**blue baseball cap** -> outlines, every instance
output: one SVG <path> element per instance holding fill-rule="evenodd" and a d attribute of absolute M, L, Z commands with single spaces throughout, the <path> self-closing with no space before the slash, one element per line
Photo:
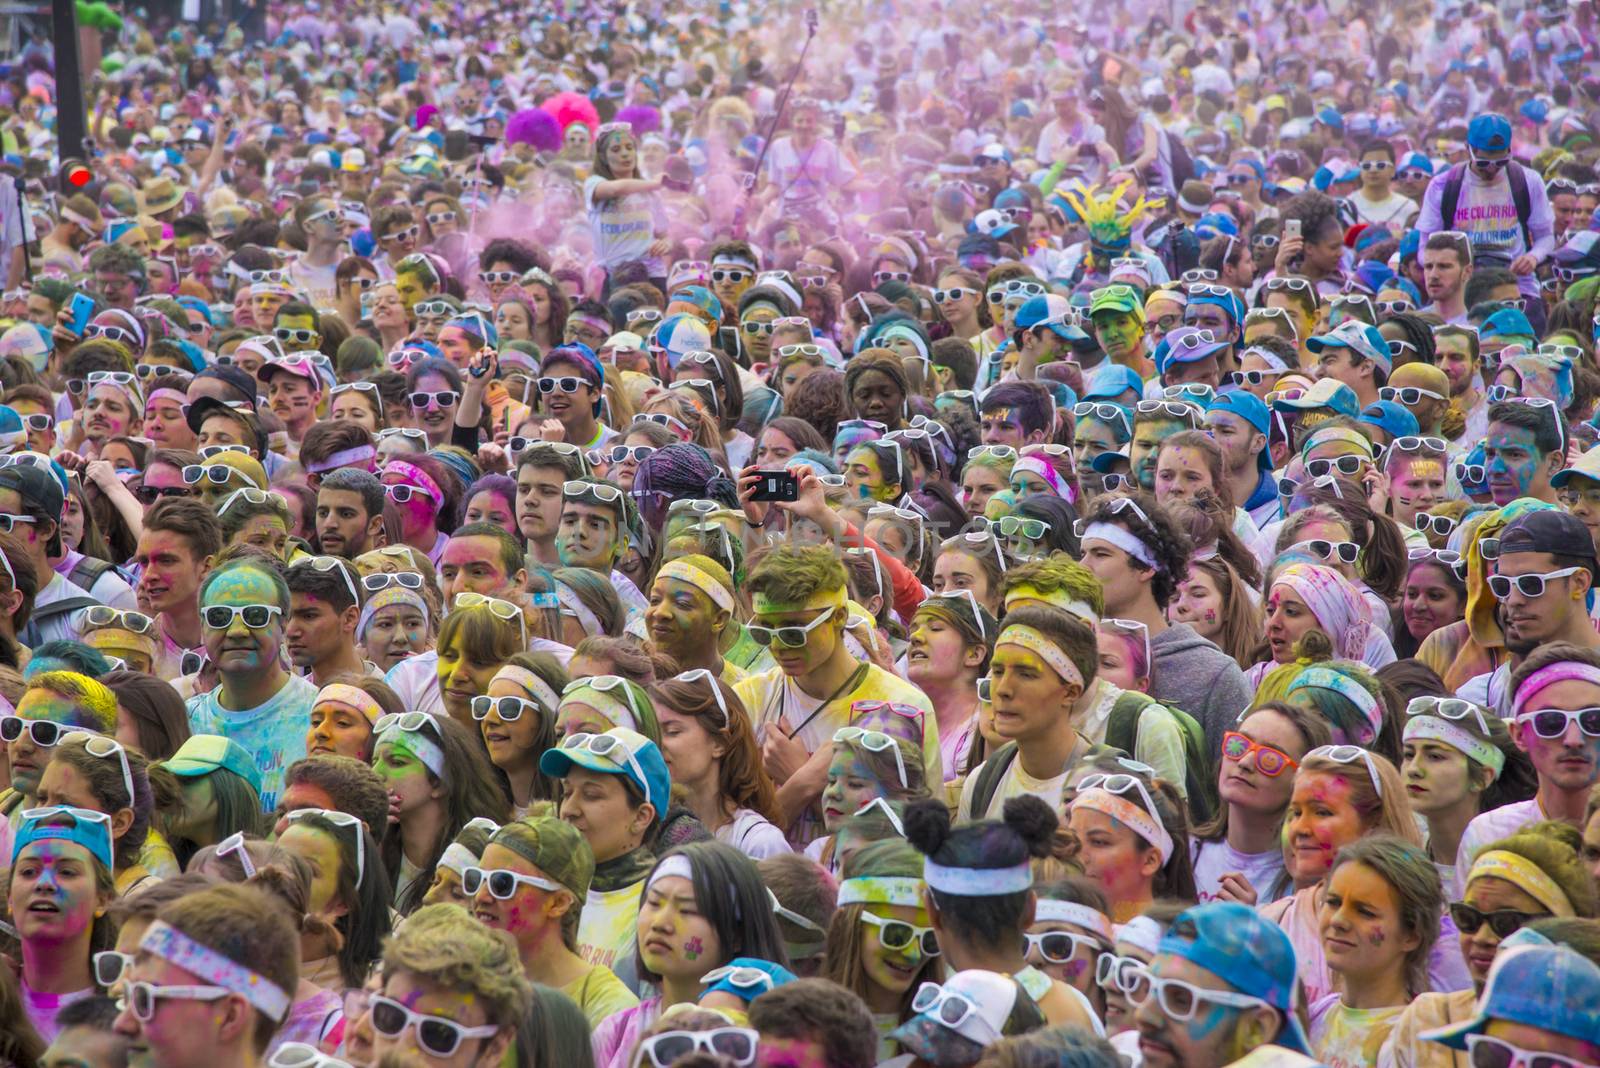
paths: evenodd
<path fill-rule="evenodd" d="M 1494 153 L 1510 151 L 1513 133 L 1511 124 L 1505 116 L 1494 112 L 1487 112 L 1478 115 L 1471 120 L 1468 126 L 1466 142 L 1469 148 L 1480 153 Z"/>
<path fill-rule="evenodd" d="M 1291 414 L 1314 410 L 1327 409 L 1333 414 L 1355 419 L 1360 415 L 1359 401 L 1354 391 L 1348 386 L 1331 378 L 1325 378 L 1317 381 L 1299 397 L 1291 399 L 1284 398 L 1273 401 L 1273 410 Z"/>
<path fill-rule="evenodd" d="M 1294 1012 L 1297 971 L 1295 952 L 1287 934 L 1252 908 L 1235 902 L 1212 902 L 1191 908 L 1178 915 L 1158 945 L 1158 953 L 1184 960 L 1210 972 L 1238 992 L 1261 1000 L 1283 1014 L 1284 1026 L 1273 1041 L 1278 1045 L 1310 1056 L 1311 1045 Z"/>
<path fill-rule="evenodd" d="M 1316 112 L 1316 121 L 1337 130 L 1343 131 L 1345 125 L 1343 116 L 1338 110 L 1332 107 L 1325 107 Z"/>
<path fill-rule="evenodd" d="M 1204 340 L 1208 336 L 1215 338 L 1213 332 L 1192 326 L 1174 328 L 1156 348 L 1153 357 L 1159 373 L 1164 374 L 1173 363 L 1194 363 L 1215 355 L 1230 347 L 1227 340 Z"/>
<path fill-rule="evenodd" d="M 1193 226 L 1196 234 L 1202 241 L 1219 236 L 1238 236 L 1238 224 L 1233 217 L 1221 212 L 1213 212 L 1202 215 Z"/>
<path fill-rule="evenodd" d="M 1435 173 L 1435 168 L 1431 159 L 1424 153 L 1413 151 L 1404 155 L 1396 166 L 1397 173 L 1409 170 L 1420 170 L 1431 176 Z"/>
<path fill-rule="evenodd" d="M 1492 965 L 1474 1017 L 1466 1022 L 1420 1033 L 1419 1038 L 1459 1050 L 1467 1049 L 1467 1036 L 1484 1033 L 1492 1019 L 1518 1023 L 1560 1036 L 1596 1042 L 1596 1012 L 1600 1002 L 1600 966 L 1566 945 L 1518 945 L 1508 949 L 1503 945 Z"/>
<path fill-rule="evenodd" d="M 28 845 L 40 840 L 66 840 L 80 845 L 109 869 L 114 868 L 111 823 L 109 818 L 98 812 L 67 806 L 57 806 L 50 808 L 31 809 L 24 813 L 15 834 L 8 863 L 13 867 L 20 852 Z"/>
<path fill-rule="evenodd" d="M 1398 255 L 1401 263 L 1416 260 L 1421 250 L 1422 238 L 1421 232 L 1417 230 L 1410 230 L 1401 235 L 1399 242 Z"/>
<path fill-rule="evenodd" d="M 1497 310 L 1482 323 L 1479 330 L 1480 340 L 1498 337 L 1536 337 L 1535 331 L 1525 313 L 1519 309 L 1507 307 Z"/>
<path fill-rule="evenodd" d="M 670 775 L 659 748 L 648 738 L 626 727 L 615 727 L 601 735 L 573 735 L 568 737 L 560 748 L 547 749 L 540 757 L 539 767 L 542 774 L 564 779 L 575 765 L 597 773 L 621 776 L 632 782 L 655 809 L 657 822 L 663 818 L 670 802 Z M 573 744 L 579 738 L 585 739 L 583 744 Z"/>
<path fill-rule="evenodd" d="M 1225 412 L 1241 418 L 1260 434 L 1269 435 L 1271 414 L 1265 403 L 1253 393 L 1240 389 L 1216 395 L 1206 409 L 1208 417 L 1213 412 Z M 1258 468 L 1265 470 L 1272 466 L 1269 447 L 1264 447 L 1258 454 Z"/>
<path fill-rule="evenodd" d="M 1207 291 L 1199 291 L 1187 294 L 1187 306 L 1191 307 L 1196 305 L 1209 304 L 1222 308 L 1229 316 L 1230 322 L 1237 326 L 1243 321 L 1247 313 L 1247 308 L 1237 293 L 1230 289 L 1224 294 Z"/>
<path fill-rule="evenodd" d="M 1398 402 L 1381 400 L 1368 405 L 1362 412 L 1358 421 L 1380 428 L 1390 435 L 1391 439 L 1404 436 L 1412 436 L 1420 433 L 1419 425 L 1413 413 Z"/>
<path fill-rule="evenodd" d="M 1087 339 L 1087 334 L 1069 321 L 1075 315 L 1068 299 L 1057 294 L 1047 294 L 1030 298 L 1019 307 L 1014 317 L 1016 328 L 1023 330 L 1030 330 L 1041 327 L 1047 328 L 1064 340 L 1079 341 Z"/>
<path fill-rule="evenodd" d="M 1143 397 L 1144 382 L 1137 372 L 1126 366 L 1108 360 L 1089 373 L 1083 396 L 1083 400 L 1102 400 L 1113 399 L 1130 390 L 1138 397 Z"/>
<path fill-rule="evenodd" d="M 253 757 L 240 743 L 221 735 L 193 735 L 184 742 L 173 756 L 163 763 L 166 769 L 174 775 L 184 778 L 203 777 L 220 769 L 230 771 L 244 779 L 259 793 L 262 787 L 262 774 Z"/>
<path fill-rule="evenodd" d="M 1307 350 L 1316 355 L 1329 348 L 1348 348 L 1380 366 L 1386 375 L 1392 372 L 1393 362 L 1387 341 L 1376 327 L 1351 318 L 1325 334 L 1312 336 L 1307 342 Z"/>

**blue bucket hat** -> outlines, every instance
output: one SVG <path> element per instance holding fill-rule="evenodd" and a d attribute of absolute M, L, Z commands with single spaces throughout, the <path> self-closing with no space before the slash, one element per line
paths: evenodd
<path fill-rule="evenodd" d="M 1179 914 L 1159 943 L 1158 952 L 1187 961 L 1211 973 L 1238 992 L 1260 1000 L 1281 1013 L 1285 1024 L 1274 1041 L 1278 1045 L 1310 1056 L 1311 1050 L 1309 1041 L 1294 1012 L 1297 971 L 1295 953 L 1287 934 L 1253 909 L 1235 902 L 1213 902 L 1188 909 Z"/>

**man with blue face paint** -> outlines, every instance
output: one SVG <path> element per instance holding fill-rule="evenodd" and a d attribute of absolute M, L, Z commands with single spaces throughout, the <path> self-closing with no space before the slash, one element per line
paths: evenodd
<path fill-rule="evenodd" d="M 1236 347 L 1241 337 L 1240 329 L 1246 314 L 1246 306 L 1236 292 L 1227 286 L 1208 282 L 1198 282 L 1187 286 L 1187 302 L 1184 313 L 1184 325 L 1211 332 L 1216 341 L 1224 344 L 1217 352 L 1217 360 L 1221 379 L 1225 380 L 1232 371 L 1237 370 Z"/>
<path fill-rule="evenodd" d="M 282 665 L 281 651 L 290 596 L 277 562 L 256 551 L 222 563 L 208 575 L 199 592 L 205 650 L 219 677 L 216 689 L 190 699 L 187 707 L 193 733 L 225 735 L 250 752 L 262 777 L 261 801 L 264 812 L 274 812 L 286 767 L 306 755 L 306 738 L 317 687 L 307 679 L 289 674 Z"/>
<path fill-rule="evenodd" d="M 1502 506 L 1520 497 L 1529 497 L 1556 504 L 1556 491 L 1552 484 L 1553 476 L 1565 466 L 1566 438 L 1564 425 L 1552 402 L 1540 399 L 1515 398 L 1490 405 L 1488 431 L 1484 442 L 1486 477 L 1494 504 Z"/>

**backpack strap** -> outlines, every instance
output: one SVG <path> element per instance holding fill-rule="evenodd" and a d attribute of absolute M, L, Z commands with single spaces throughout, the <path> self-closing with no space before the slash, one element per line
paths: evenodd
<path fill-rule="evenodd" d="M 1526 170 L 1514 160 L 1509 164 L 1508 179 L 1519 224 L 1526 248 L 1531 250 L 1533 243 L 1528 222 L 1531 212 L 1531 197 Z M 1443 229 L 1455 229 L 1455 217 L 1465 176 L 1466 163 L 1452 166 L 1443 189 L 1440 202 L 1440 221 Z"/>
<path fill-rule="evenodd" d="M 84 555 L 73 567 L 67 577 L 71 583 L 87 592 L 91 591 L 96 582 L 107 572 L 113 569 L 113 565 L 108 561 Z"/>
<path fill-rule="evenodd" d="M 22 632 L 17 635 L 17 640 L 30 649 L 44 641 L 39 626 L 40 622 L 98 605 L 102 603 L 94 598 L 86 596 L 74 596 L 61 599 L 35 608 Z"/>
<path fill-rule="evenodd" d="M 1145 694 L 1135 691 L 1125 691 L 1114 702 L 1107 721 L 1105 744 L 1111 748 L 1120 750 L 1130 758 L 1135 754 L 1138 723 L 1145 708 L 1156 702 Z"/>
<path fill-rule="evenodd" d="M 998 789 L 1005 772 L 1016 758 L 1018 745 L 1014 742 L 1007 742 L 994 752 L 978 770 L 972 798 L 971 819 L 983 819 Z"/>
<path fill-rule="evenodd" d="M 1457 164 L 1451 168 L 1442 191 L 1440 203 L 1440 220 L 1442 229 L 1453 229 L 1455 216 L 1465 175 L 1465 164 Z"/>

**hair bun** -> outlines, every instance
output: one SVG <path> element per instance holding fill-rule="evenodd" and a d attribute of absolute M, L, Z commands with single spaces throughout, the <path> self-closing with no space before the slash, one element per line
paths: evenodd
<path fill-rule="evenodd" d="M 906 808 L 903 819 L 907 840 L 924 855 L 934 856 L 949 839 L 951 831 L 950 813 L 947 806 L 937 799 L 925 799 L 913 803 Z"/>
<path fill-rule="evenodd" d="M 1054 838 L 1060 825 L 1057 815 L 1047 803 L 1031 794 L 1008 799 L 1004 804 L 1002 816 L 1004 823 L 1023 839 L 1030 856 L 1041 859 L 1050 855 L 1054 844 Z"/>
<path fill-rule="evenodd" d="M 1312 627 L 1295 643 L 1294 652 L 1296 659 L 1317 663 L 1333 659 L 1334 646 L 1332 638 L 1318 627 Z"/>

